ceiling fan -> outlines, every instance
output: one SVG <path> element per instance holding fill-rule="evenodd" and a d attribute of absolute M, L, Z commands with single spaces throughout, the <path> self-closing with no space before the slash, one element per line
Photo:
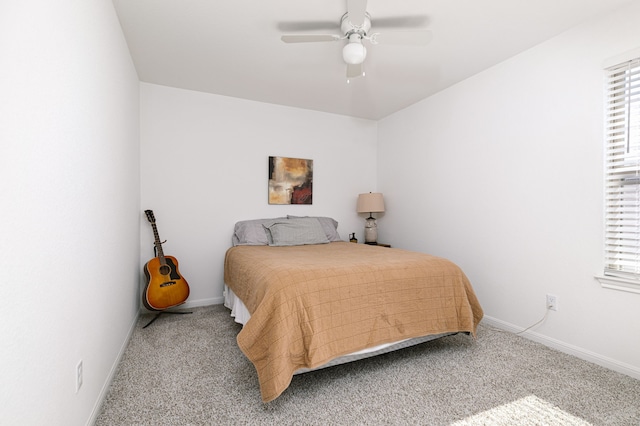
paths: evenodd
<path fill-rule="evenodd" d="M 425 45 L 432 39 L 432 32 L 427 30 L 397 31 L 377 33 L 371 33 L 372 23 L 371 17 L 367 11 L 367 0 L 347 0 L 347 11 L 340 20 L 340 27 L 342 35 L 330 34 L 297 34 L 282 35 L 281 40 L 286 43 L 327 42 L 347 40 L 342 52 L 344 61 L 347 65 L 347 80 L 360 77 L 365 75 L 363 64 L 368 50 L 362 42 L 366 41 L 374 45 L 379 43 L 392 44 Z M 405 18 L 393 18 L 381 19 L 380 23 L 388 26 L 401 24 L 403 21 L 415 23 L 417 16 Z"/>

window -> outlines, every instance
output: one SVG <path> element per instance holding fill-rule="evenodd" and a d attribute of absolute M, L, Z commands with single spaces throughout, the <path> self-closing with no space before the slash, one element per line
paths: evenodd
<path fill-rule="evenodd" d="M 605 170 L 605 276 L 634 280 L 638 280 L 634 287 L 640 291 L 640 54 L 635 58 L 610 67 L 606 69 Z"/>

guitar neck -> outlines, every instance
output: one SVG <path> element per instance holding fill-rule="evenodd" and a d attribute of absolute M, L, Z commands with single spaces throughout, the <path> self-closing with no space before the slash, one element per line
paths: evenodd
<path fill-rule="evenodd" d="M 151 225 L 153 230 L 154 238 L 155 239 L 154 244 L 156 248 L 157 253 L 157 257 L 159 258 L 162 265 L 166 264 L 166 260 L 163 252 L 162 243 L 161 243 L 159 235 L 155 222 L 154 221 Z"/>

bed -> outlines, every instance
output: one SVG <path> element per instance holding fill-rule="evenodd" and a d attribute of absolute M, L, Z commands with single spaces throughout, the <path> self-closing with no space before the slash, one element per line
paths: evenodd
<path fill-rule="evenodd" d="M 226 253 L 224 266 L 225 304 L 243 327 L 237 338 L 239 347 L 256 368 L 263 402 L 272 401 L 285 391 L 295 374 L 408 346 L 445 335 L 463 332 L 474 336 L 483 313 L 472 287 L 461 269 L 447 259 L 405 250 L 345 242 L 338 236 L 336 220 L 324 217 L 285 217 L 237 222 L 235 227 L 231 246 Z"/>

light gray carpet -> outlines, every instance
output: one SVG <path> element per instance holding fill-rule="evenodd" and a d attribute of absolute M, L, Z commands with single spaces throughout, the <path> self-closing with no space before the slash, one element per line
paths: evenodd
<path fill-rule="evenodd" d="M 265 424 L 290 425 L 322 425 L 401 424 L 448 425 L 460 421 L 468 421 L 460 424 L 507 424 L 491 420 L 496 407 L 533 400 L 553 407 L 570 417 L 596 425 L 640 425 L 640 381 L 553 350 L 521 337 L 486 326 L 480 326 L 477 340 L 465 335 L 457 335 L 361 361 L 295 376 L 289 388 L 276 400 L 268 404 L 261 402 L 255 369 L 236 346 L 235 338 L 240 329 L 222 305 L 193 309 L 189 315 L 163 315 L 147 329 L 141 329 L 153 316 L 142 315 L 124 356 L 96 423 L 100 425 L 242 425 Z M 525 424 L 546 425 L 563 424 L 558 416 L 552 421 L 542 420 Z"/>

